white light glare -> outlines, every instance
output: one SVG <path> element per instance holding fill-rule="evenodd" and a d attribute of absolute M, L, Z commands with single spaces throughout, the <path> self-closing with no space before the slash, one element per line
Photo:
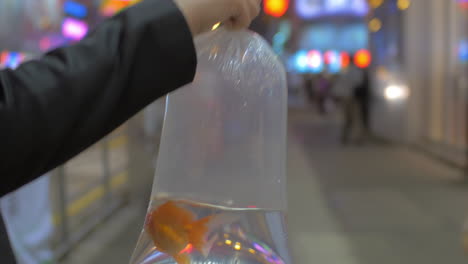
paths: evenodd
<path fill-rule="evenodd" d="M 405 99 L 408 97 L 408 91 L 406 87 L 401 85 L 388 85 L 390 86 L 386 87 L 384 94 L 386 99 L 391 101 Z"/>

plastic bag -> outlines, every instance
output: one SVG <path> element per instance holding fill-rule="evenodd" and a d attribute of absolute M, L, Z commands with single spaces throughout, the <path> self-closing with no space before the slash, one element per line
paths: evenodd
<path fill-rule="evenodd" d="M 285 230 L 284 213 L 286 208 L 285 171 L 287 103 L 287 92 L 285 71 L 265 41 L 258 35 L 249 31 L 231 32 L 220 29 L 195 39 L 198 61 L 197 73 L 193 83 L 167 96 L 165 118 L 152 195 L 145 224 L 130 263 L 175 263 L 179 264 L 196 263 L 290 263 Z"/>

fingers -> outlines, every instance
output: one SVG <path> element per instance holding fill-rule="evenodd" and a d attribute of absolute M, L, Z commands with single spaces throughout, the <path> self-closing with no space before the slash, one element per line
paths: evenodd
<path fill-rule="evenodd" d="M 211 29 L 213 25 L 219 22 L 223 23 L 228 29 L 240 29 L 247 28 L 255 17 L 259 14 L 261 0 L 175 0 L 187 21 L 193 36 L 207 31 Z"/>
<path fill-rule="evenodd" d="M 225 24 L 227 28 L 235 30 L 246 28 L 250 25 L 252 21 L 260 12 L 260 0 L 238 0 L 238 5 L 233 15 Z"/>

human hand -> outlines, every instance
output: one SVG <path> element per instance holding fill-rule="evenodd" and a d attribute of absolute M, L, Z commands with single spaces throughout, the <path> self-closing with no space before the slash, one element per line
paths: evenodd
<path fill-rule="evenodd" d="M 240 29 L 248 27 L 252 21 L 259 13 L 261 0 L 174 0 L 184 15 L 189 25 L 191 31 L 194 36 L 207 31 L 211 29 L 213 25 L 219 22 L 223 23 L 228 29 Z"/>

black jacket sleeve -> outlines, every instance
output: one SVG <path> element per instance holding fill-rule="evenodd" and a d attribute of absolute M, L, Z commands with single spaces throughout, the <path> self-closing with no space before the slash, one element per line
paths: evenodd
<path fill-rule="evenodd" d="M 193 80 L 196 66 L 196 56 L 191 33 L 182 14 L 171 0 L 147 0 L 134 6 L 99 25 L 95 30 L 79 43 L 52 51 L 39 60 L 27 62 L 14 71 L 10 70 L 0 71 L 0 197 L 65 162 L 103 137 L 154 100 Z"/>

